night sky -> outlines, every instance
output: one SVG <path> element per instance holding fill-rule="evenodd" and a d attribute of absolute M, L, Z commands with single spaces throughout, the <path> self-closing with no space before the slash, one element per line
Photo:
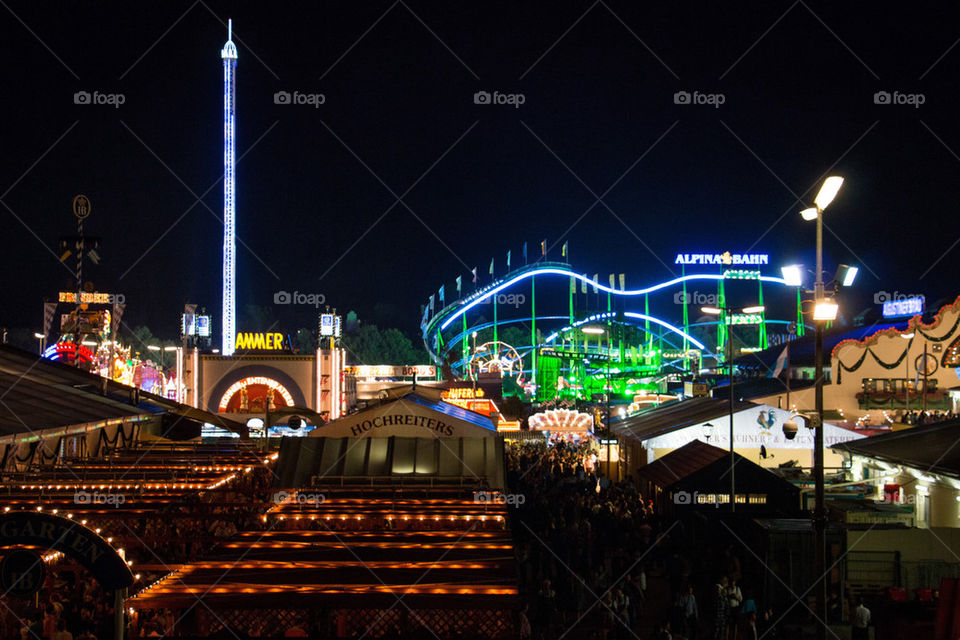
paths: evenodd
<path fill-rule="evenodd" d="M 861 265 L 861 279 L 843 303 L 853 312 L 871 305 L 876 291 L 925 294 L 929 303 L 956 295 L 960 142 L 955 89 L 960 63 L 960 6 L 809 2 L 759 3 L 507 2 L 242 3 L 200 1 L 155 3 L 13 1 L 0 8 L 6 90 L 0 95 L 3 304 L 0 325 L 40 330 L 42 301 L 73 281 L 56 256 L 57 237 L 75 232 L 70 200 L 81 192 L 93 201 L 87 231 L 102 238 L 102 264 L 88 271 L 98 290 L 125 294 L 127 325 L 147 324 L 163 337 L 175 337 L 184 300 L 206 305 L 219 329 L 222 189 L 222 48 L 230 16 L 239 53 L 237 127 L 238 305 L 271 305 L 276 290 L 322 293 L 330 305 L 369 317 L 378 302 L 395 306 L 412 336 L 426 297 L 475 266 L 485 275 L 492 256 L 501 274 L 507 249 L 517 263 L 525 239 L 534 255 L 545 237 L 555 258 L 564 239 L 579 272 L 626 272 L 628 288 L 671 278 L 677 252 L 769 252 L 773 265 L 813 261 L 814 227 L 798 217 L 828 172 L 845 176 L 846 184 L 826 214 L 825 248 L 828 269 L 839 261 Z M 284 329 L 316 325 L 312 307 L 277 310 Z M 274 104 L 277 91 L 324 94 L 322 106 Z M 77 91 L 124 95 L 121 107 L 73 103 Z M 521 107 L 473 103 L 477 91 L 524 95 Z M 674 103 L 677 91 L 722 95 L 722 106 Z M 875 104 L 881 90 L 898 99 L 924 104 Z"/>

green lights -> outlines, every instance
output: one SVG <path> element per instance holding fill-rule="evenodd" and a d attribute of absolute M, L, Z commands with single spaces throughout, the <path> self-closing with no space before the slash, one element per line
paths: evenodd
<path fill-rule="evenodd" d="M 749 270 L 740 269 L 736 270 L 728 270 L 723 273 L 724 278 L 739 280 L 759 280 L 761 276 L 760 271 L 756 270 Z"/>

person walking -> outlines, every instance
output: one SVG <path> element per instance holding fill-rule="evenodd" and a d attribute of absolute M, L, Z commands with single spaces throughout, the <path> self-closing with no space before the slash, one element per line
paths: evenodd
<path fill-rule="evenodd" d="M 727 592 L 727 586 L 728 582 L 726 576 L 721 576 L 720 580 L 714 587 L 715 591 L 714 596 L 714 640 L 726 640 L 730 612 L 729 605 L 729 598 Z"/>
<path fill-rule="evenodd" d="M 693 586 L 688 586 L 687 592 L 679 597 L 679 603 L 681 610 L 683 621 L 683 626 L 679 630 L 685 638 L 694 639 L 697 637 L 697 631 L 699 614 Z"/>
<path fill-rule="evenodd" d="M 871 621 L 871 611 L 865 606 L 862 598 L 857 599 L 858 604 L 853 613 L 851 640 L 869 640 L 869 625 Z"/>
<path fill-rule="evenodd" d="M 731 575 L 726 588 L 726 593 L 729 604 L 728 624 L 729 628 L 729 636 L 730 640 L 736 640 L 741 606 L 743 599 L 742 593 L 737 583 L 737 578 Z"/>

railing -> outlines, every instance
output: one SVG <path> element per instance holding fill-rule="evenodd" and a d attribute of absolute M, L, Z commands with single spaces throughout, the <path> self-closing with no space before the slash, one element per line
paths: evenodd
<path fill-rule="evenodd" d="M 382 486 L 386 488 L 391 486 L 440 488 L 455 485 L 459 488 L 485 488 L 489 486 L 487 476 L 419 476 L 410 475 L 372 476 L 347 476 L 317 475 L 311 476 L 309 488 L 313 489 L 325 486 L 353 487 L 368 486 Z"/>

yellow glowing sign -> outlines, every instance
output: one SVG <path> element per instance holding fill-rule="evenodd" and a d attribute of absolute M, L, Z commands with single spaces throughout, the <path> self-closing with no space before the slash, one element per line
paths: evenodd
<path fill-rule="evenodd" d="M 269 333 L 238 333 L 235 342 L 235 351 L 260 350 L 281 350 L 288 349 L 289 346 L 285 338 L 284 334 L 277 332 Z"/>
<path fill-rule="evenodd" d="M 482 388 L 472 389 L 474 388 L 453 388 L 441 392 L 441 397 L 445 399 L 471 399 L 484 397 L 484 392 Z"/>

